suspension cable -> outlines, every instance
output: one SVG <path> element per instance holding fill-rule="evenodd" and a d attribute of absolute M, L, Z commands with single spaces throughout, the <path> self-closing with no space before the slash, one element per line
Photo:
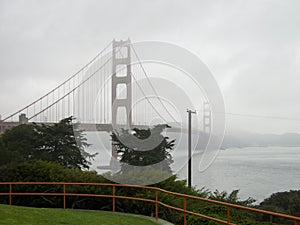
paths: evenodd
<path fill-rule="evenodd" d="M 16 115 L 40 101 L 57 90 L 65 84 L 75 77 L 79 74 L 96 60 L 102 53 L 106 51 L 107 48 L 111 45 L 112 41 L 101 51 L 91 60 L 83 67 L 79 70 L 76 73 L 66 80 L 61 84 L 44 95 L 35 101 L 23 108 L 14 113 L 7 117 L 2 120 L 4 121 L 8 119 L 11 118 Z"/>
<path fill-rule="evenodd" d="M 141 62 L 133 45 L 131 44 L 133 51 L 144 74 L 147 80 L 151 87 L 154 92 L 155 95 L 161 104 L 168 114 L 174 121 L 176 123 L 179 125 L 180 125 L 180 124 L 168 110 L 165 105 L 162 101 L 161 98 L 159 98 L 158 94 L 155 89 L 146 72 Z"/>
<path fill-rule="evenodd" d="M 146 94 L 141 87 L 137 81 L 137 80 L 131 70 L 130 73 L 134 79 L 137 85 L 142 93 L 145 97 L 146 99 L 154 110 L 161 118 L 162 119 L 167 123 L 167 120 L 160 114 L 148 98 Z M 123 58 L 124 56 L 120 50 L 120 54 L 122 55 Z M 132 44 L 129 45 L 133 46 Z M 141 65 L 140 61 L 139 64 Z M 176 123 L 176 120 L 175 121 Z"/>
<path fill-rule="evenodd" d="M 67 96 L 74 92 L 74 91 L 78 89 L 84 84 L 91 78 L 107 64 L 112 58 L 111 56 L 103 65 L 99 68 L 83 81 L 77 85 L 77 86 L 67 93 L 54 102 L 50 105 L 45 108 L 41 111 L 37 113 L 29 118 L 27 119 L 29 120 L 35 117 L 41 113 L 45 111 L 51 107 L 56 104 Z"/>

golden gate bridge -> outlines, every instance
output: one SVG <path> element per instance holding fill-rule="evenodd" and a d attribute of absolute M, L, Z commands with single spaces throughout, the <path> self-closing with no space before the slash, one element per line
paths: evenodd
<path fill-rule="evenodd" d="M 174 129 L 180 125 L 179 118 L 171 114 L 169 109 L 157 93 L 138 56 L 129 39 L 125 41 L 112 41 L 95 57 L 77 72 L 55 88 L 33 102 L 0 121 L 0 131 L 3 132 L 11 127 L 24 123 L 30 123 L 30 122 L 51 124 L 55 123 L 64 118 L 71 116 L 76 116 L 77 121 L 82 125 L 86 124 L 86 132 L 92 128 L 91 124 L 96 124 L 99 131 L 112 131 L 111 124 L 126 124 L 132 127 L 146 125 L 150 125 L 151 118 L 160 118 L 161 122 L 174 125 Z M 210 121 L 208 103 L 204 102 L 204 107 L 207 113 L 203 116 L 207 122 L 202 126 L 209 129 Z M 146 88 L 152 93 L 145 93 Z M 145 79 L 148 82 L 138 82 Z M 146 120 L 150 117 L 150 122 Z"/>
<path fill-rule="evenodd" d="M 171 126 L 172 131 L 177 132 L 186 129 L 181 126 L 182 122 L 178 116 L 172 114 L 172 106 L 167 104 L 158 94 L 147 73 L 134 47 L 129 40 L 112 41 L 90 61 L 78 71 L 58 86 L 53 89 L 30 104 L 18 110 L 0 121 L 0 134 L 6 130 L 21 124 L 28 124 L 32 123 L 41 124 L 52 124 L 56 123 L 62 119 L 70 116 L 74 116 L 76 121 L 85 132 L 96 131 L 112 132 L 115 127 L 122 126 L 129 128 L 142 128 L 152 126 L 159 123 L 164 123 Z M 203 101 L 204 108 L 203 113 L 203 131 L 210 133 L 211 129 L 211 115 L 208 103 Z"/>

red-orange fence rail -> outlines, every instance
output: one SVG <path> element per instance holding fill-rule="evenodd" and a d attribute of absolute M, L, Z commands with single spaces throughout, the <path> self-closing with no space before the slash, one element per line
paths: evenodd
<path fill-rule="evenodd" d="M 272 216 L 280 217 L 294 221 L 294 225 L 298 225 L 299 220 L 300 222 L 300 217 L 297 217 L 284 214 L 242 206 L 213 200 L 179 193 L 164 190 L 159 188 L 153 187 L 122 184 L 94 183 L 63 182 L 0 182 L 0 186 L 5 185 L 9 185 L 9 192 L 1 192 L 0 196 L 9 196 L 9 204 L 13 206 L 13 196 L 62 196 L 63 200 L 63 208 L 66 209 L 66 198 L 70 196 L 85 197 L 93 197 L 112 198 L 112 211 L 115 212 L 116 210 L 116 199 L 124 199 L 148 202 L 155 204 L 155 216 L 157 220 L 159 216 L 159 205 L 166 207 L 170 209 L 178 211 L 183 213 L 184 217 L 184 225 L 186 225 L 187 221 L 187 214 L 192 215 L 217 222 L 223 224 L 228 224 L 232 225 L 235 223 L 231 223 L 231 210 L 232 208 L 244 210 L 252 212 L 260 213 Z M 187 199 L 192 199 L 200 201 L 212 203 L 223 206 L 227 208 L 227 221 L 216 218 L 191 211 L 187 209 Z M 72 193 L 67 193 L 67 186 L 71 185 L 102 186 L 112 187 L 111 194 L 94 194 Z M 13 187 L 17 185 L 61 185 L 63 191 L 59 193 L 53 193 L 45 192 L 41 193 L 35 192 L 14 192 Z M 141 189 L 146 189 L 151 190 L 155 192 L 155 199 L 140 198 L 120 195 L 116 195 L 116 187 L 127 187 Z M 183 208 L 181 208 L 169 205 L 163 202 L 159 198 L 159 193 L 163 193 L 168 194 L 175 196 L 182 197 L 183 201 Z"/>

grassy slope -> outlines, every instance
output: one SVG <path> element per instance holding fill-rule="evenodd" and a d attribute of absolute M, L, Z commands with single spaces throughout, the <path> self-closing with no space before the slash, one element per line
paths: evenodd
<path fill-rule="evenodd" d="M 153 225 L 158 224 L 144 217 L 107 212 L 99 211 L 89 211 L 69 210 L 55 209 L 33 208 L 16 206 L 0 205 L 0 224 L 3 225 L 92 225 L 117 225 Z"/>

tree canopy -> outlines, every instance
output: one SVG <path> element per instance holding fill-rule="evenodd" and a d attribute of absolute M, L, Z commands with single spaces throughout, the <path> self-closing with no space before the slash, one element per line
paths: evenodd
<path fill-rule="evenodd" d="M 60 163 L 63 166 L 72 169 L 77 168 L 84 169 L 82 168 L 89 169 L 90 161 L 95 156 L 86 152 L 85 148 L 89 146 L 85 137 L 84 136 L 83 131 L 78 129 L 77 125 L 72 123 L 74 117 L 68 117 L 56 124 L 50 125 L 25 124 L 18 126 L 6 131 L 0 138 L 0 165 L 6 164 L 12 162 L 18 162 L 34 160 L 41 160 Z"/>
<path fill-rule="evenodd" d="M 289 191 L 273 193 L 271 196 L 260 203 L 260 208 L 264 209 L 292 215 L 300 217 L 300 190 L 291 190 Z"/>
<path fill-rule="evenodd" d="M 165 125 L 158 125 L 154 127 L 146 129 L 141 129 L 135 128 L 131 130 L 127 130 L 123 129 L 118 132 L 113 132 L 111 136 L 112 138 L 113 144 L 116 150 L 121 157 L 120 161 L 121 163 L 121 171 L 125 172 L 132 166 L 144 167 L 145 166 L 151 166 L 156 169 L 167 172 L 171 172 L 170 164 L 174 162 L 170 153 L 173 149 L 175 144 L 175 140 L 169 140 L 169 137 L 165 137 L 162 133 L 165 128 L 169 126 Z"/>

